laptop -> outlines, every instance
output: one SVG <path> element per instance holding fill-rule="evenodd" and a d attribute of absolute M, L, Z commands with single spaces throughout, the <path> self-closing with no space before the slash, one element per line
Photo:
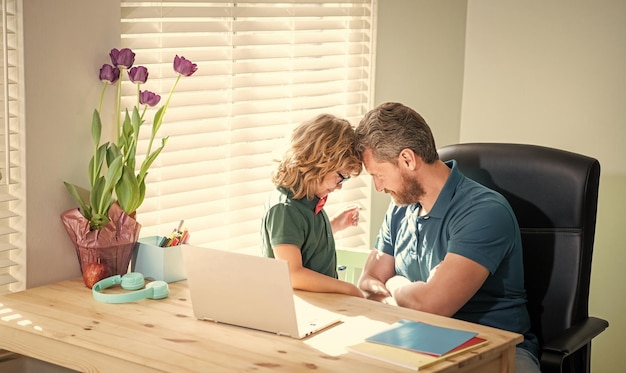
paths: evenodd
<path fill-rule="evenodd" d="M 300 339 L 341 321 L 341 315 L 308 303 L 293 293 L 287 261 L 190 245 L 186 245 L 181 248 L 194 316 L 198 319 L 234 325 L 269 332 L 284 336 Z"/>

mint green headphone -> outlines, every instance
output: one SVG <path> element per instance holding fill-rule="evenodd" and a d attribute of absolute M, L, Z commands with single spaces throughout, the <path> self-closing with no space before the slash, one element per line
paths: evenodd
<path fill-rule="evenodd" d="M 118 275 L 112 276 L 101 280 L 92 287 L 93 296 L 95 300 L 106 303 L 123 303 L 136 301 L 147 298 L 152 299 L 161 299 L 166 298 L 169 294 L 169 288 L 167 282 L 163 281 L 153 281 L 144 286 L 145 281 L 143 275 L 137 272 L 131 272 L 122 276 Z M 101 291 L 115 285 L 121 285 L 122 289 L 134 291 L 118 294 L 109 294 L 101 293 Z"/>

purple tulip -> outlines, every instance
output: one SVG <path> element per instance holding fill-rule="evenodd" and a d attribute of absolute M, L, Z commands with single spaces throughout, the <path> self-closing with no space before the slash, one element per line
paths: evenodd
<path fill-rule="evenodd" d="M 115 83 L 119 78 L 120 76 L 120 72 L 119 68 L 115 67 L 112 66 L 108 64 L 105 64 L 101 67 L 100 72 L 100 80 L 103 82 L 111 84 Z"/>
<path fill-rule="evenodd" d="M 140 104 L 145 105 L 149 105 L 147 106 L 153 107 L 155 106 L 160 102 L 161 96 L 150 91 L 145 90 L 140 92 Z"/>
<path fill-rule="evenodd" d="M 138 83 L 142 84 L 146 83 L 146 82 L 148 78 L 148 71 L 146 67 L 142 66 L 136 66 L 128 70 L 128 74 L 130 81 L 137 84 Z"/>
<path fill-rule="evenodd" d="M 110 57 L 113 65 L 117 67 L 125 68 L 129 69 L 133 65 L 135 57 L 135 53 L 129 48 L 124 48 L 120 50 L 113 48 L 110 52 Z"/>
<path fill-rule="evenodd" d="M 192 75 L 193 73 L 197 71 L 197 65 L 188 60 L 181 56 L 176 55 L 173 64 L 175 71 L 182 75 L 187 77 Z"/>

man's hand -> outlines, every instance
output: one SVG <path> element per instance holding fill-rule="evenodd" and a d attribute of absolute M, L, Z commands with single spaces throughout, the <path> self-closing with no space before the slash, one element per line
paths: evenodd
<path fill-rule="evenodd" d="M 384 284 L 392 296 L 394 296 L 396 290 L 404 286 L 411 284 L 411 281 L 405 277 L 403 276 L 397 275 L 392 277 Z"/>
<path fill-rule="evenodd" d="M 385 298 L 391 296 L 390 292 L 386 288 L 383 283 L 376 279 L 369 277 L 361 278 L 360 285 L 368 290 L 365 291 L 366 297 L 368 299 L 380 301 Z"/>
<path fill-rule="evenodd" d="M 371 292 L 369 292 L 367 298 L 373 300 L 386 304 L 397 306 L 398 304 L 393 296 L 394 290 L 407 284 L 412 283 L 405 277 L 396 275 L 391 278 L 387 281 L 385 285 L 379 282 L 375 284 L 370 285 Z"/>
<path fill-rule="evenodd" d="M 394 262 L 393 256 L 381 253 L 372 249 L 364 266 L 363 272 L 359 280 L 359 288 L 366 294 L 366 298 L 388 304 L 396 304 L 389 289 L 385 285 L 386 280 L 395 275 Z"/>
<path fill-rule="evenodd" d="M 370 287 L 370 293 L 372 296 L 387 297 L 391 296 L 391 294 L 385 286 L 380 282 L 373 280 L 372 279 L 373 284 Z"/>

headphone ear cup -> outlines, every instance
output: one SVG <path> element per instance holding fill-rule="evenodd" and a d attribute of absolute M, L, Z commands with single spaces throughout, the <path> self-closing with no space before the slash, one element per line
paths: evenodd
<path fill-rule="evenodd" d="M 137 290 L 143 288 L 145 284 L 145 280 L 143 275 L 138 272 L 132 272 L 124 274 L 121 278 L 121 287 L 126 290 Z"/>
<path fill-rule="evenodd" d="M 147 284 L 145 288 L 148 289 L 152 289 L 151 294 L 147 296 L 147 298 L 154 299 L 161 299 L 166 298 L 169 294 L 169 287 L 167 282 L 163 281 L 154 281 Z"/>

